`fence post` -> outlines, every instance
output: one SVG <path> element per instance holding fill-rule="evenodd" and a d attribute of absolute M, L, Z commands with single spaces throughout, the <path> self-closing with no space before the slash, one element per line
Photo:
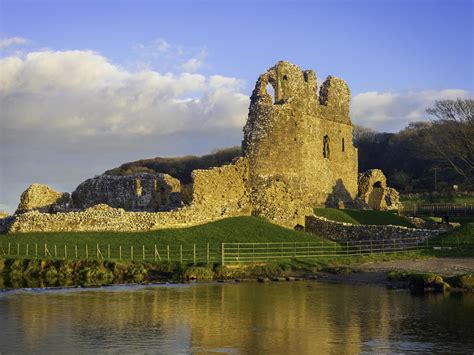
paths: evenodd
<path fill-rule="evenodd" d="M 38 257 L 38 245 L 39 244 L 35 243 L 35 257 Z"/>
<path fill-rule="evenodd" d="M 182 245 L 180 245 L 180 262 L 182 265 L 183 261 L 183 256 L 182 249 Z"/>
<path fill-rule="evenodd" d="M 157 261 L 157 257 L 158 255 L 160 262 L 161 260 L 161 258 L 157 249 L 156 243 L 154 246 L 154 252 L 155 250 L 154 256 L 154 260 Z"/>
<path fill-rule="evenodd" d="M 97 259 L 104 259 L 99 247 L 99 245 L 97 242 L 96 247 L 96 255 Z"/>
<path fill-rule="evenodd" d="M 206 261 L 207 259 L 207 265 L 211 264 L 210 263 L 210 256 L 209 243 L 207 243 L 207 256 Z"/>
<path fill-rule="evenodd" d="M 194 242 L 193 247 L 193 265 L 196 265 L 196 245 Z"/>
<path fill-rule="evenodd" d="M 27 242 L 26 249 L 26 255 L 28 258 L 29 254 L 29 245 Z"/>
<path fill-rule="evenodd" d="M 65 243 L 64 248 L 64 254 L 65 256 L 64 257 L 66 261 L 67 258 L 67 246 Z"/>
<path fill-rule="evenodd" d="M 225 264 L 224 249 L 224 243 L 221 243 L 221 265 L 224 266 Z"/>
<path fill-rule="evenodd" d="M 131 254 L 131 259 L 132 261 L 134 256 L 133 253 L 133 247 L 132 245 L 130 250 L 131 250 L 130 256 Z"/>
<path fill-rule="evenodd" d="M 44 246 L 45 250 L 44 248 L 44 256 L 46 257 L 48 254 L 51 258 L 52 256 L 47 246 L 47 243 L 45 243 Z"/>
<path fill-rule="evenodd" d="M 168 244 L 167 246 L 167 257 L 168 263 L 170 260 L 170 248 Z"/>
<path fill-rule="evenodd" d="M 88 245 L 87 243 L 85 247 L 86 255 L 86 259 L 88 259 L 89 252 L 88 251 Z"/>
<path fill-rule="evenodd" d="M 54 244 L 54 255 L 56 259 L 57 257 L 57 246 L 58 245 Z"/>
<path fill-rule="evenodd" d="M 75 244 L 75 258 L 78 259 L 78 251 L 77 244 Z"/>
<path fill-rule="evenodd" d="M 145 259 L 145 247 L 146 246 L 142 245 L 142 255 L 144 261 Z"/>
<path fill-rule="evenodd" d="M 122 247 L 120 244 L 119 249 L 119 260 L 122 260 Z"/>
<path fill-rule="evenodd" d="M 108 254 L 107 255 L 109 260 L 111 257 L 111 253 L 110 244 L 108 244 Z"/>

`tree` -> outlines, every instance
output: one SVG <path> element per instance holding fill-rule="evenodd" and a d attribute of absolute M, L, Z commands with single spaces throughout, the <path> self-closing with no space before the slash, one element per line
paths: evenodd
<path fill-rule="evenodd" d="M 436 101 L 433 107 L 427 109 L 427 113 L 436 117 L 432 122 L 433 124 L 429 132 L 429 140 L 431 151 L 431 158 L 463 178 L 468 187 L 472 187 L 474 182 L 474 100 L 470 99 L 458 99 L 456 100 L 444 100 Z"/>

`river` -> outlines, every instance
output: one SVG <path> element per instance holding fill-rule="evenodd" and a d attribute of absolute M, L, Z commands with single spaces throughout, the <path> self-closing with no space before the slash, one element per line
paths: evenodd
<path fill-rule="evenodd" d="M 170 354 L 181 353 L 232 353 L 285 354 L 419 352 L 472 353 L 474 346 L 474 293 L 464 293 L 413 295 L 406 291 L 387 290 L 381 286 L 336 284 L 313 281 L 227 284 L 217 283 L 122 287 L 108 287 L 100 289 L 46 290 L 17 290 L 0 293 L 0 353 L 9 352 L 79 353 L 92 352 L 149 352 Z"/>

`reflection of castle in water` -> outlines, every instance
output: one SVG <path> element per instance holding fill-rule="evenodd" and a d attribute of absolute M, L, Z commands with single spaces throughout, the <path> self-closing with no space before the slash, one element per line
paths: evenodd
<path fill-rule="evenodd" d="M 128 292 L 89 291 L 58 293 L 46 293 L 41 295 L 21 294 L 0 300 L 1 319 L 0 332 L 0 344 L 24 344 L 18 351 L 54 348 L 61 344 L 66 350 L 75 349 L 118 350 L 124 348 L 137 351 L 159 347 L 163 352 L 202 352 L 237 347 L 242 353 L 281 353 L 283 349 L 290 349 L 292 353 L 358 353 L 365 350 L 369 341 L 371 348 L 387 349 L 396 337 L 411 330 L 413 318 L 418 319 L 416 327 L 421 341 L 440 342 L 453 341 L 453 334 L 438 334 L 434 340 L 430 326 L 434 324 L 451 324 L 453 329 L 461 329 L 464 321 L 466 332 L 474 309 L 474 298 L 472 294 L 460 295 L 454 308 L 450 296 L 436 295 L 416 299 L 408 293 L 389 292 L 380 287 L 324 284 L 313 282 L 250 284 L 213 284 L 190 286 L 156 287 Z M 424 324 L 427 328 L 424 333 L 418 328 Z M 2 326 L 13 330 L 11 334 L 5 331 Z M 426 313 L 426 306 L 433 307 Z M 18 329 L 23 329 L 19 336 Z"/>

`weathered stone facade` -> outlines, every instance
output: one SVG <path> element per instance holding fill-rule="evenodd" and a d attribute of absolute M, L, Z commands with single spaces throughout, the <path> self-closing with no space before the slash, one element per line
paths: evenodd
<path fill-rule="evenodd" d="M 224 213 L 229 213 L 250 214 L 251 208 L 248 190 L 248 160 L 244 158 L 239 158 L 235 163 L 206 170 L 194 170 L 192 175 L 193 181 L 193 192 L 192 202 L 194 206 L 200 206 L 207 209 L 216 209 Z"/>
<path fill-rule="evenodd" d="M 69 193 L 64 193 L 58 192 L 46 185 L 38 184 L 32 184 L 23 192 L 20 198 L 20 202 L 15 213 L 15 214 L 19 214 L 31 211 L 36 211 L 50 213 L 65 210 L 69 207 L 71 201 Z"/>
<path fill-rule="evenodd" d="M 142 173 L 137 175 L 127 176 L 122 176 L 102 175 L 85 181 L 80 184 L 72 194 L 74 208 L 79 209 L 85 209 L 98 204 L 106 204 L 115 208 L 122 208 L 128 211 L 168 211 L 177 208 L 181 206 L 180 181 L 166 174 L 154 174 Z"/>
<path fill-rule="evenodd" d="M 279 62 L 275 66 L 259 77 L 251 98 L 248 121 L 244 128 L 243 148 L 245 157 L 249 160 L 249 181 L 251 201 L 255 208 L 253 213 L 274 220 L 272 214 L 268 215 L 266 211 L 278 210 L 280 204 L 296 200 L 301 207 L 294 211 L 288 206 L 286 220 L 282 223 L 289 225 L 302 220 L 307 207 L 323 206 L 338 207 L 352 206 L 358 190 L 357 181 L 357 152 L 352 143 L 352 126 L 349 116 L 349 107 L 350 93 L 345 81 L 329 76 L 317 94 L 316 74 L 312 70 L 303 71 L 298 67 L 286 62 Z M 274 100 L 267 90 L 267 84 L 274 88 Z M 273 199 L 267 199 L 269 189 L 272 190 Z M 273 208 L 272 203 L 278 205 Z"/>
<path fill-rule="evenodd" d="M 310 215 L 306 216 L 305 231 L 311 233 L 336 241 L 348 241 L 371 240 L 412 239 L 420 241 L 433 237 L 445 231 L 444 230 L 422 229 L 410 228 L 401 226 L 385 225 L 352 225 L 354 224 L 331 221 L 319 216 Z"/>

